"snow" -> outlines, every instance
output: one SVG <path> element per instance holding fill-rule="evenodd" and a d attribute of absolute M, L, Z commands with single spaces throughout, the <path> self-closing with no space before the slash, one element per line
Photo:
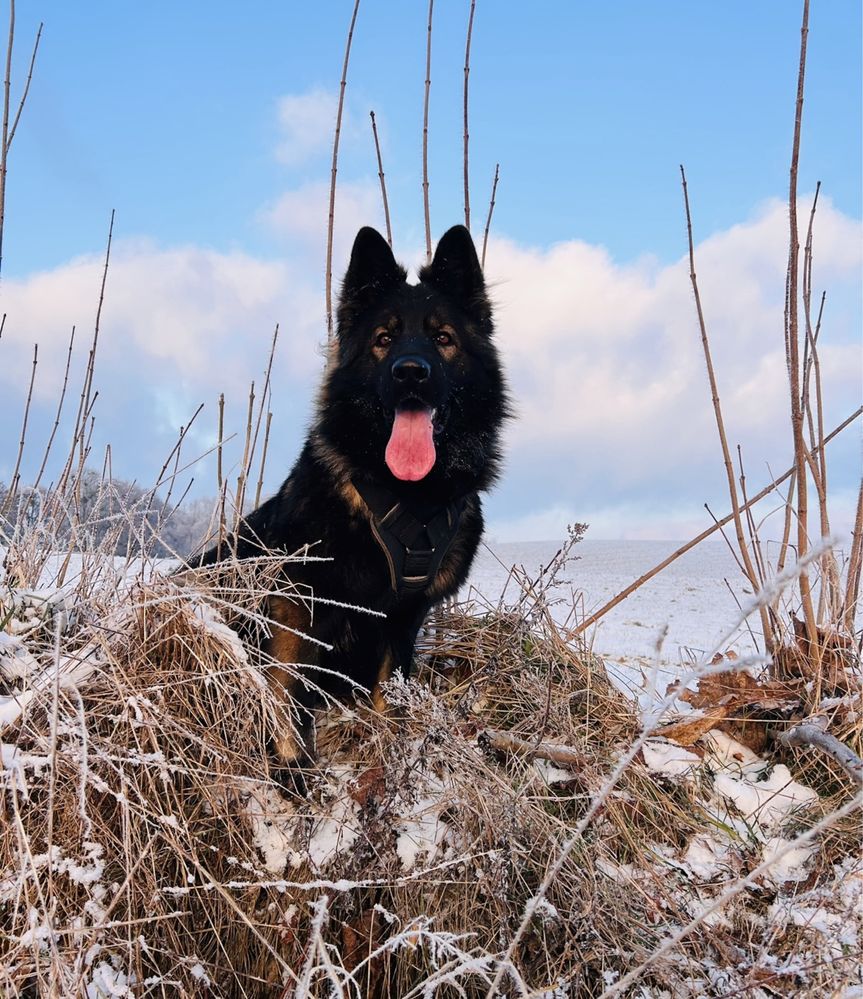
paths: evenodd
<path fill-rule="evenodd" d="M 417 803 L 412 815 L 402 822 L 396 845 L 396 849 L 403 868 L 408 871 L 415 866 L 419 857 L 423 856 L 427 862 L 433 859 L 444 842 L 450 827 L 439 817 L 442 806 L 440 798 L 427 797 Z"/>
<path fill-rule="evenodd" d="M 86 993 L 87 999 L 116 999 L 116 997 L 127 997 L 133 999 L 134 995 L 132 988 L 133 978 L 128 977 L 123 971 L 117 969 L 104 960 L 91 969 L 90 981 L 86 985 Z"/>
<path fill-rule="evenodd" d="M 238 663 L 246 664 L 248 660 L 246 649 L 237 632 L 224 623 L 223 619 L 217 610 L 203 600 L 198 600 L 194 606 L 194 620 L 210 635 L 219 639 L 227 648 Z"/>
<path fill-rule="evenodd" d="M 787 850 L 784 854 L 780 856 L 785 849 L 790 846 L 790 840 L 780 836 L 769 838 L 762 848 L 762 862 L 772 861 L 776 857 L 775 861 L 771 863 L 765 875 L 766 879 L 778 887 L 789 882 L 802 882 L 809 876 L 808 863 L 818 852 L 817 846 L 811 844 Z"/>
<path fill-rule="evenodd" d="M 301 862 L 299 855 L 293 848 L 295 829 L 297 821 L 296 811 L 275 788 L 265 785 L 251 795 L 246 805 L 246 814 L 250 822 L 252 833 L 252 841 L 261 854 L 266 871 L 274 875 L 280 875 L 290 862 L 295 867 L 294 858 Z"/>
<path fill-rule="evenodd" d="M 649 770 L 669 777 L 691 777 L 701 763 L 701 758 L 696 754 L 676 744 L 663 739 L 647 739 L 642 749 L 645 762 Z"/>
<path fill-rule="evenodd" d="M 714 729 L 703 738 L 708 748 L 707 762 L 714 775 L 714 789 L 718 798 L 718 814 L 723 815 L 722 799 L 731 805 L 747 824 L 755 822 L 764 829 L 774 829 L 794 812 L 817 802 L 819 797 L 816 791 L 794 780 L 786 766 L 782 764 L 771 767 L 751 750 L 724 733 Z M 734 819 L 735 815 L 726 809 L 724 818 Z"/>
<path fill-rule="evenodd" d="M 356 819 L 357 805 L 346 793 L 332 802 L 327 813 L 318 818 L 314 823 L 312 832 L 307 847 L 307 857 L 315 869 L 320 870 L 335 859 L 338 855 L 351 847 L 358 836 Z"/>
<path fill-rule="evenodd" d="M 710 881 L 721 875 L 723 871 L 727 872 L 730 865 L 730 844 L 726 842 L 721 842 L 713 836 L 706 834 L 695 836 L 690 842 L 683 856 L 683 861 L 688 870 L 697 878 L 703 881 Z"/>
<path fill-rule="evenodd" d="M 555 765 L 547 760 L 541 759 L 534 759 L 533 764 L 534 768 L 538 773 L 544 782 L 549 786 L 562 783 L 567 783 L 573 780 L 573 772 Z"/>

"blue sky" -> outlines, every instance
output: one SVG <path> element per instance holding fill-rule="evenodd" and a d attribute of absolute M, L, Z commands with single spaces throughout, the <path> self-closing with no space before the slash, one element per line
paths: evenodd
<path fill-rule="evenodd" d="M 474 229 L 485 217 L 494 164 L 502 164 L 488 270 L 500 289 L 502 345 L 510 350 L 524 426 L 514 432 L 510 470 L 489 508 L 500 535 L 560 535 L 566 518 L 592 519 L 602 535 L 680 536 L 699 522 L 704 498 L 723 508 L 721 470 L 697 353 L 676 369 L 680 349 L 669 331 L 693 322 L 680 263 L 686 244 L 677 164 L 686 164 L 697 237 L 715 250 L 713 316 L 718 332 L 728 327 L 726 375 L 734 387 L 761 364 L 771 377 L 734 400 L 753 466 L 784 460 L 781 388 L 771 381 L 781 340 L 781 203 L 786 196 L 801 5 L 775 0 L 752 4 L 515 2 L 478 0 L 471 60 L 471 165 Z M 1 298 L 9 312 L 3 422 L 9 431 L 0 458 L 4 475 L 17 440 L 23 360 L 34 337 L 59 351 L 71 323 L 91 324 L 96 300 L 89 269 L 103 249 L 110 211 L 116 208 L 119 272 L 106 300 L 102 436 L 112 441 L 117 474 L 152 479 L 178 425 L 204 400 L 212 428 L 212 401 L 223 387 L 237 396 L 243 378 L 259 374 L 273 323 L 280 322 L 287 342 L 274 409 L 283 471 L 298 447 L 321 365 L 324 210 L 315 214 L 329 175 L 329 138 L 351 3 L 225 3 L 73 4 L 33 0 L 18 7 L 16 69 L 20 86 L 38 20 L 46 22 L 36 72 L 10 162 Z M 859 233 L 861 177 L 861 11 L 856 1 L 812 4 L 800 194 L 823 182 L 825 239 L 821 272 L 830 296 L 825 339 L 836 345 L 835 411 L 860 394 L 853 349 L 859 338 Z M 414 263 L 422 243 L 421 138 L 427 4 L 361 0 L 351 60 L 340 172 L 341 271 L 353 224 L 380 221 L 368 110 L 378 115 L 398 252 Z M 432 55 L 430 185 L 433 233 L 462 219 L 461 107 L 467 0 L 436 0 Z M 607 282 L 608 291 L 583 318 L 578 297 L 547 311 L 555 286 L 538 303 L 518 284 L 530 261 L 538 264 L 532 291 L 569 281 L 567 246 L 574 265 L 595 276 L 584 295 Z M 722 281 L 751 248 L 751 288 L 737 313 Z M 556 391 L 518 350 L 526 338 L 571 378 Z M 835 485 L 847 507 L 859 464 L 854 443 L 840 446 Z M 620 405 L 593 427 L 594 391 L 605 400 L 617 389 L 596 371 L 624 372 Z M 602 334 L 642 299 L 645 307 L 615 339 Z M 561 447 L 584 456 L 577 475 L 562 474 Z M 646 404 L 633 394 L 640 383 L 665 401 Z M 682 440 L 664 461 L 671 426 Z M 54 415 L 34 414 L 36 434 Z M 554 330 L 571 321 L 570 341 Z M 656 435 L 641 435 L 651 413 Z M 670 377 L 650 368 L 661 357 Z M 663 308 L 683 311 L 665 324 Z"/>

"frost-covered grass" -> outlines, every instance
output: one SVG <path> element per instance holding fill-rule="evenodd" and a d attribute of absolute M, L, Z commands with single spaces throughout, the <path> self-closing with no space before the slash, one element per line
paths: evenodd
<path fill-rule="evenodd" d="M 421 640 L 418 677 L 389 685 L 390 716 L 333 705 L 319 717 L 318 767 L 307 775 L 308 797 L 290 800 L 270 778 L 267 740 L 280 707 L 262 676 L 260 656 L 232 630 L 265 627 L 259 611 L 278 569 L 274 559 L 184 578 L 165 576 L 150 564 L 120 572 L 110 556 L 90 551 L 63 587 L 38 589 L 47 560 L 13 557 L 3 596 L 3 836 L 0 842 L 0 983 L 9 995 L 426 996 L 612 996 L 693 996 L 851 995 L 859 964 L 862 867 L 856 851 L 860 830 L 853 786 L 842 769 L 809 751 L 784 749 L 763 733 L 788 726 L 804 702 L 794 686 L 768 706 L 751 703 L 683 747 L 661 735 L 666 716 L 645 719 L 637 702 L 610 680 L 601 660 L 565 638 L 544 588 L 526 580 L 514 604 L 441 616 Z M 860 752 L 859 679 L 849 674 L 848 687 L 823 702 L 833 730 Z M 744 665 L 756 688 L 759 665 L 727 659 L 702 671 L 709 676 Z M 665 698 L 668 709 L 691 708 L 678 694 Z"/>

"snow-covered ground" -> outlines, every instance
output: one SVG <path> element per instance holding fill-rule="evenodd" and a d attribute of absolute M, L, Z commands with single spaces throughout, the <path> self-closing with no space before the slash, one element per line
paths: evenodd
<path fill-rule="evenodd" d="M 754 595 L 724 541 L 709 539 L 677 559 L 606 614 L 583 635 L 594 652 L 603 658 L 615 685 L 646 703 L 653 700 L 653 680 L 647 676 L 655 671 L 658 692 L 717 647 L 717 643 L 733 629 L 731 640 L 722 643 L 722 652 L 733 649 L 739 656 L 763 651 L 758 613 L 751 614 L 745 624 L 735 628 Z M 575 545 L 552 593 L 556 619 L 571 625 L 585 618 L 680 547 L 684 542 L 627 540 L 619 541 L 585 540 Z M 563 541 L 492 543 L 482 544 L 469 579 L 459 598 L 495 606 L 502 595 L 508 604 L 516 601 L 521 590 L 511 575 L 514 566 L 535 580 L 562 547 Z"/>
<path fill-rule="evenodd" d="M 679 558 L 601 619 L 592 637 L 594 651 L 610 658 L 654 658 L 657 641 L 666 625 L 669 629 L 662 646 L 661 658 L 670 661 L 687 660 L 710 649 L 716 640 L 741 616 L 735 598 L 743 604 L 753 596 L 725 543 L 710 539 Z M 679 547 L 683 542 L 626 540 L 622 541 L 584 540 L 572 550 L 577 559 L 569 563 L 562 574 L 558 594 L 563 598 L 559 613 L 564 613 L 571 604 L 573 592 L 585 617 Z M 503 592 L 512 565 L 523 566 L 531 577 L 554 557 L 563 542 L 493 543 L 481 547 L 463 596 L 471 596 L 471 588 L 493 602 Z M 738 652 L 753 651 L 753 637 L 743 628 L 734 645 Z M 518 590 L 512 582 L 505 595 L 514 598 Z"/>

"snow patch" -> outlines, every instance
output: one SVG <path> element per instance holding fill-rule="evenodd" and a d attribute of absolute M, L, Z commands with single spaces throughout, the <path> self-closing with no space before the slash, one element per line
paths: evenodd
<path fill-rule="evenodd" d="M 691 777 L 702 762 L 698 755 L 676 744 L 663 739 L 647 739 L 642 748 L 643 755 L 646 766 L 653 772 L 672 777 Z"/>

